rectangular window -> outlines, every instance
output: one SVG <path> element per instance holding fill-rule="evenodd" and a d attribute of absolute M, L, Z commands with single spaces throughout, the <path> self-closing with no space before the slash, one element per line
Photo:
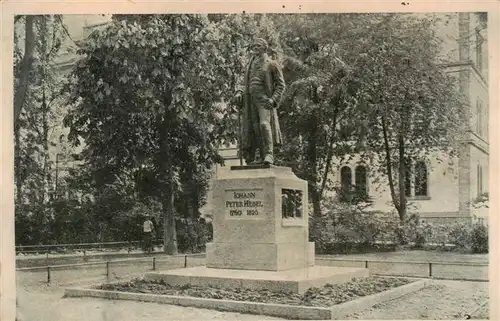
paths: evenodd
<path fill-rule="evenodd" d="M 426 163 L 424 161 L 420 161 L 416 163 L 415 168 L 415 196 L 427 196 L 428 192 L 428 188 L 427 169 Z"/>
<path fill-rule="evenodd" d="M 428 197 L 428 173 L 427 166 L 426 162 L 421 160 L 414 162 L 414 163 L 408 160 L 407 159 L 405 167 L 405 184 L 404 188 L 406 197 L 424 198 Z"/>
<path fill-rule="evenodd" d="M 478 164 L 477 167 L 477 195 L 478 197 L 482 194 L 483 190 L 483 185 L 482 180 L 483 182 L 482 171 L 482 166 Z"/>
<path fill-rule="evenodd" d="M 483 63 L 483 53 L 482 49 L 484 40 L 482 36 L 481 35 L 479 30 L 476 30 L 476 64 L 477 68 L 482 75 Z"/>
<path fill-rule="evenodd" d="M 477 97 L 476 106 L 476 110 L 477 108 L 476 115 L 477 119 L 476 124 L 477 126 L 476 131 L 479 136 L 482 137 L 483 133 L 483 110 L 482 101 L 478 98 Z"/>
<path fill-rule="evenodd" d="M 367 171 L 365 166 L 360 165 L 355 168 L 355 185 L 358 195 L 366 195 L 367 193 Z"/>

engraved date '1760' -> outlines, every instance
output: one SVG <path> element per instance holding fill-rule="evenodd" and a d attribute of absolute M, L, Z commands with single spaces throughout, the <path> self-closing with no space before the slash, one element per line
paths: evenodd
<path fill-rule="evenodd" d="M 225 206 L 226 216 L 231 218 L 252 217 L 257 217 L 262 214 L 260 209 L 264 207 L 263 198 L 263 190 L 225 190 Z"/>

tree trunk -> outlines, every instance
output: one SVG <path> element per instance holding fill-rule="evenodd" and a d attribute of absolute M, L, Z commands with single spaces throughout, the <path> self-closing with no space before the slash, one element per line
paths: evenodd
<path fill-rule="evenodd" d="M 313 213 L 314 217 L 320 217 L 321 215 L 321 196 L 316 186 L 310 186 L 310 192 L 312 200 L 313 208 Z"/>
<path fill-rule="evenodd" d="M 328 149 L 325 168 L 322 179 L 321 186 L 319 193 L 319 195 L 322 199 L 326 186 L 331 169 L 332 162 L 334 151 L 333 145 L 335 141 L 335 137 L 337 122 L 337 116 L 339 108 L 337 103 L 335 106 L 335 112 L 333 117 L 332 128 L 332 134 L 329 139 L 328 144 Z"/>
<path fill-rule="evenodd" d="M 177 246 L 176 233 L 176 229 L 174 211 L 174 200 L 175 198 L 172 186 L 170 184 L 166 191 L 166 195 L 164 195 L 163 206 L 164 220 L 163 218 L 164 225 L 163 223 L 164 253 L 170 255 L 175 255 L 178 253 Z"/>
<path fill-rule="evenodd" d="M 321 195 L 319 194 L 318 185 L 317 187 L 318 181 L 317 156 L 316 139 L 318 130 L 317 129 L 318 123 L 317 119 L 313 116 L 310 133 L 308 141 L 308 148 L 307 163 L 309 168 L 305 170 L 308 178 L 309 192 L 313 206 L 313 216 L 318 218 L 321 214 Z"/>
<path fill-rule="evenodd" d="M 399 214 L 400 208 L 399 201 L 396 195 L 393 176 L 392 169 L 392 162 L 390 153 L 390 149 L 388 137 L 388 133 L 386 120 L 383 115 L 381 120 L 382 124 L 383 136 L 384 143 L 385 154 L 385 160 L 390 190 L 391 196 L 392 201 Z"/>
<path fill-rule="evenodd" d="M 14 100 L 14 124 L 17 124 L 18 120 L 23 108 L 26 98 L 27 91 L 29 83 L 29 77 L 32 66 L 33 56 L 35 44 L 35 36 L 34 32 L 33 27 L 35 16 L 31 15 L 26 15 L 25 34 L 25 47 L 24 56 L 22 60 L 21 65 L 20 71 L 18 76 L 19 82 L 15 89 Z"/>
<path fill-rule="evenodd" d="M 175 192 L 173 178 L 173 162 L 172 157 L 176 156 L 172 154 L 169 142 L 168 129 L 173 126 L 171 122 L 176 118 L 169 114 L 169 109 L 165 107 L 165 112 L 163 115 L 162 120 L 157 123 L 157 128 L 159 136 L 159 150 L 157 156 L 157 164 L 163 179 L 167 183 L 163 185 L 165 190 L 162 194 L 163 226 L 163 246 L 165 254 L 174 255 L 178 253 L 174 207 L 175 197 Z M 167 83 L 166 86 L 163 98 L 164 106 L 170 106 L 173 98 L 172 93 L 172 89 Z M 172 73 L 177 76 L 177 71 L 173 69 Z"/>
<path fill-rule="evenodd" d="M 41 111 L 42 113 L 42 130 L 44 163 L 43 166 L 43 191 L 44 193 L 42 201 L 42 205 L 45 209 L 45 204 L 50 201 L 53 197 L 51 182 L 52 182 L 51 175 L 51 169 L 49 149 L 49 129 L 50 107 L 48 102 L 47 91 L 48 73 L 47 66 L 48 62 L 44 60 L 48 50 L 48 42 L 47 38 L 48 34 L 47 20 L 47 16 L 41 16 L 41 31 L 39 36 L 41 44 L 41 56 L 43 57 L 41 73 L 42 91 Z"/>
<path fill-rule="evenodd" d="M 43 155 L 44 159 L 43 170 L 43 178 L 42 182 L 43 186 L 43 194 L 41 207 L 45 207 L 46 202 L 48 202 L 51 197 L 50 188 L 51 179 L 51 175 L 50 170 L 51 169 L 49 155 L 49 126 L 48 122 L 49 112 L 46 101 L 45 86 L 43 86 L 42 101 L 42 118 L 43 148 Z M 46 80 L 41 80 L 44 82 Z"/>
<path fill-rule="evenodd" d="M 20 134 L 20 128 L 19 124 L 16 124 L 14 130 L 15 144 L 14 148 L 15 158 L 15 175 L 16 193 L 15 197 L 16 199 L 16 203 L 19 207 L 22 203 L 22 190 L 23 182 L 21 164 L 21 157 Z"/>
<path fill-rule="evenodd" d="M 401 222 L 406 218 L 406 208 L 407 208 L 406 204 L 405 181 L 406 177 L 405 158 L 405 151 L 404 144 L 403 135 L 401 132 L 398 139 L 400 141 L 398 142 L 399 160 L 399 206 L 398 212 Z"/>
<path fill-rule="evenodd" d="M 195 193 L 192 193 L 190 198 L 189 199 L 190 219 L 191 217 L 192 222 L 196 222 L 198 220 L 199 216 L 199 193 L 197 192 L 193 192 Z"/>
<path fill-rule="evenodd" d="M 160 171 L 165 177 L 166 183 L 164 186 L 164 193 L 162 193 L 163 201 L 162 199 L 163 221 L 163 238 L 164 252 L 165 254 L 174 255 L 178 253 L 176 228 L 174 208 L 175 200 L 175 191 L 173 179 L 172 162 L 172 156 L 170 152 L 170 147 L 168 143 L 168 135 L 166 130 L 170 125 L 168 122 L 170 118 L 166 114 L 164 120 L 163 120 L 159 129 L 160 135 L 160 143 L 159 141 L 160 149 L 158 163 Z"/>

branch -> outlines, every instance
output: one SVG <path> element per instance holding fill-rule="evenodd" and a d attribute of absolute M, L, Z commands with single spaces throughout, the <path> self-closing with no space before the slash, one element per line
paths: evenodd
<path fill-rule="evenodd" d="M 61 26 L 65 32 L 66 36 L 77 45 L 78 45 L 76 41 L 71 37 L 71 35 L 65 25 L 62 19 L 62 15 L 55 15 L 55 19 L 61 24 Z"/>
<path fill-rule="evenodd" d="M 33 119 L 33 113 L 25 113 L 26 119 L 28 122 L 30 126 L 29 127 L 33 130 L 35 130 L 38 135 L 41 136 L 42 136 L 42 134 L 39 129 L 36 125 L 37 124 L 36 120 Z"/>
<path fill-rule="evenodd" d="M 338 105 L 335 105 L 335 109 L 332 128 L 333 128 L 331 137 L 330 138 L 329 142 L 327 158 L 325 167 L 325 171 L 323 175 L 323 178 L 321 187 L 319 192 L 320 196 L 321 198 L 325 189 L 328 176 L 329 172 L 330 172 L 331 162 L 333 158 L 333 145 L 335 141 L 334 139 L 336 130 L 337 119 Z"/>
<path fill-rule="evenodd" d="M 55 25 L 55 22 L 54 24 L 52 27 L 52 38 L 51 47 L 49 51 L 46 55 L 46 60 L 49 60 L 53 53 L 59 50 L 60 48 L 60 42 L 59 45 L 55 45 L 56 43 L 57 37 L 57 33 L 54 25 Z"/>

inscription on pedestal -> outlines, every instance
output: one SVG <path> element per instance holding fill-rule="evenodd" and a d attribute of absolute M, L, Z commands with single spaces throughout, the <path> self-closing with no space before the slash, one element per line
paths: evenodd
<path fill-rule="evenodd" d="M 226 218 L 235 219 L 239 219 L 243 218 L 247 219 L 258 218 L 262 218 L 263 215 L 264 199 L 263 189 L 232 189 L 230 190 L 225 190 L 225 196 L 224 200 L 225 214 Z"/>

